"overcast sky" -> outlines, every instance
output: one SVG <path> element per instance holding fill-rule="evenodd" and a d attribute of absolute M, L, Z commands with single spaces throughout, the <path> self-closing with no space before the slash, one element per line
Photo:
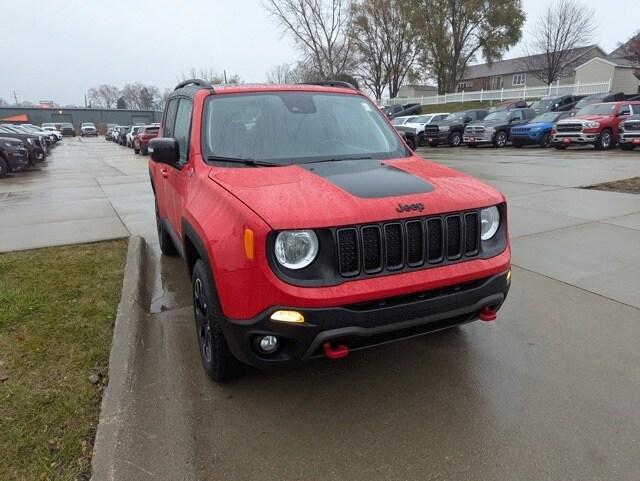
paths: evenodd
<path fill-rule="evenodd" d="M 190 68 L 212 68 L 238 74 L 246 82 L 264 82 L 267 72 L 272 66 L 285 62 L 293 62 L 299 57 L 292 42 L 266 13 L 260 0 L 128 0 L 49 0 L 45 2 L 34 0 L 0 0 L 4 45 L 0 75 L 0 97 L 12 102 L 14 89 L 20 101 L 52 100 L 60 104 L 83 104 L 85 91 L 104 82 L 121 87 L 125 83 L 138 81 L 164 88 L 174 86 L 181 72 L 187 73 Z M 614 49 L 619 41 L 627 40 L 639 27 L 637 0 L 582 0 L 595 11 L 595 18 L 599 26 L 595 41 L 608 52 Z M 533 19 L 549 4 L 543 0 L 523 0 L 528 19 Z M 513 57 L 522 52 L 517 45 L 506 57 Z"/>

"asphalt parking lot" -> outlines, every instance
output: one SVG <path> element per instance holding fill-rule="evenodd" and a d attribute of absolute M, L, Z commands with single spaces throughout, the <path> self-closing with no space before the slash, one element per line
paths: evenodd
<path fill-rule="evenodd" d="M 159 257 L 145 157 L 134 156 L 131 150 L 97 139 L 65 139 L 41 169 L 0 180 L 0 251 L 97 240 L 140 234 L 151 245 L 153 287 L 143 338 L 136 357 L 134 402 L 128 408 L 126 432 L 116 450 L 117 470 L 123 479 L 436 480 L 634 480 L 640 471 L 640 279 L 640 195 L 578 189 L 585 185 L 640 175 L 640 152 L 524 149 L 420 149 L 423 156 L 479 177 L 501 189 L 508 198 L 514 269 L 511 294 L 495 323 L 480 323 L 352 355 L 339 362 L 322 361 L 270 372 L 248 371 L 243 379 L 223 387 L 209 382 L 200 366 L 192 317 L 189 280 L 180 260 Z"/>

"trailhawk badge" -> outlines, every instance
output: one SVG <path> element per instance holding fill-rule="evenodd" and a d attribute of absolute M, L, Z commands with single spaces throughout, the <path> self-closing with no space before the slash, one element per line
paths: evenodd
<path fill-rule="evenodd" d="M 411 204 L 400 204 L 396 207 L 396 211 L 400 213 L 416 211 L 421 212 L 424 210 L 424 204 L 420 203 L 415 203 Z"/>

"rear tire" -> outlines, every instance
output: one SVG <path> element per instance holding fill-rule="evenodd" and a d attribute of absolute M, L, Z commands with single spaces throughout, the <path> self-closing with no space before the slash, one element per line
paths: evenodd
<path fill-rule="evenodd" d="M 242 374 L 243 364 L 234 357 L 230 350 L 221 327 L 223 317 L 215 287 L 205 263 L 199 258 L 195 264 L 192 272 L 193 300 L 194 317 L 196 326 L 199 350 L 203 367 L 207 375 L 216 382 L 221 383 L 237 378 Z"/>
<path fill-rule="evenodd" d="M 163 255 L 170 256 L 177 256 L 177 250 L 170 235 L 166 230 L 163 222 L 159 215 L 159 211 L 156 200 L 156 221 L 159 244 L 160 249 Z"/>

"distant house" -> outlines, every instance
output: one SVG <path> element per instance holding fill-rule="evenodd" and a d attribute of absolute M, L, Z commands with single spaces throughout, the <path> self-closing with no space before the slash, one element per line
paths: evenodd
<path fill-rule="evenodd" d="M 428 85 L 407 84 L 402 86 L 401 86 L 398 92 L 397 97 L 422 97 L 433 96 L 437 95 L 438 91 L 437 87 Z"/>
<path fill-rule="evenodd" d="M 528 69 L 527 65 L 538 63 L 536 57 L 544 58 L 544 54 L 528 57 L 522 57 L 494 62 L 469 66 L 462 81 L 458 85 L 457 91 L 494 90 L 516 88 L 526 85 L 527 87 L 544 86 L 544 82 L 535 77 Z M 580 47 L 571 50 L 571 67 L 567 75 L 559 79 L 560 84 L 573 84 L 576 80 L 575 68 L 597 57 L 607 57 L 606 52 L 596 45 Z"/>

